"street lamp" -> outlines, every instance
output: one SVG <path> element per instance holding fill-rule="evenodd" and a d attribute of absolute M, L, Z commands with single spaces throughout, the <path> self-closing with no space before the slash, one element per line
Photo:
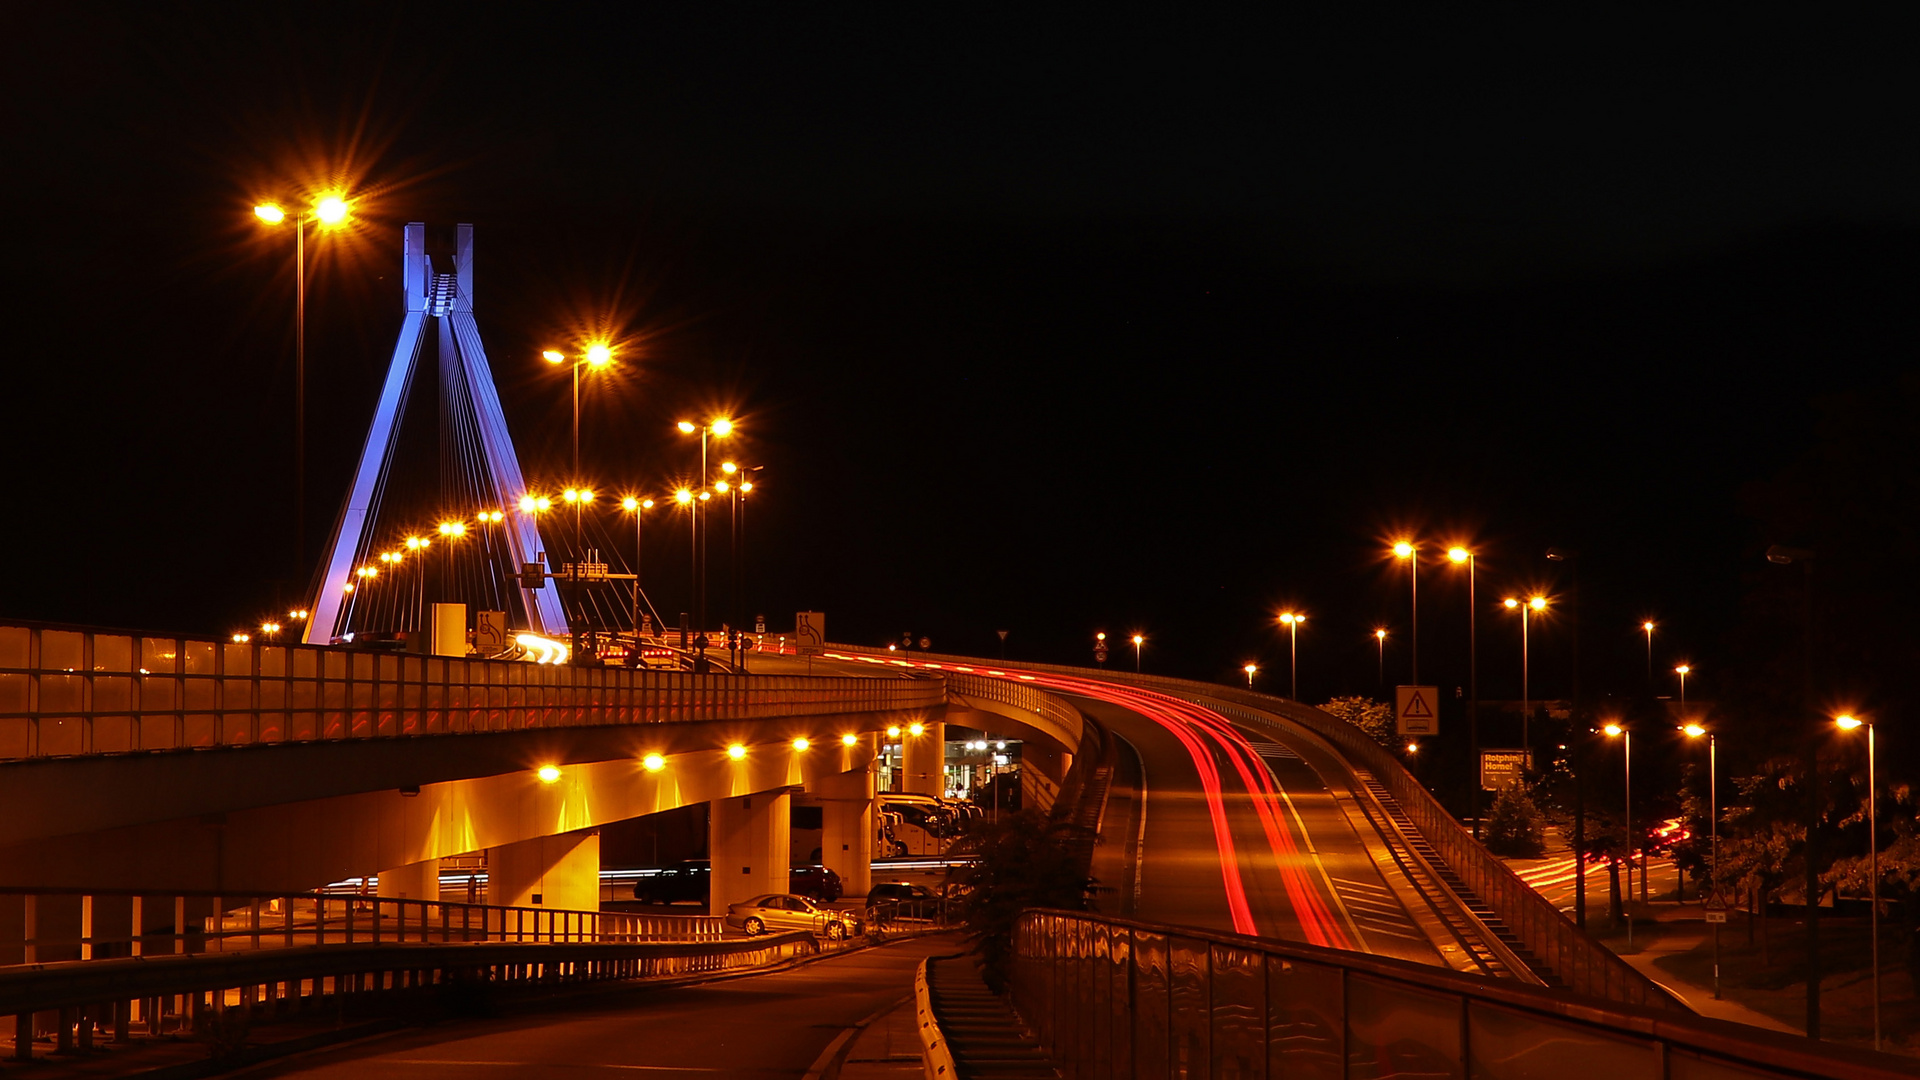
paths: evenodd
<path fill-rule="evenodd" d="M 497 572 L 500 568 L 500 560 L 495 557 L 495 546 L 492 527 L 504 521 L 505 513 L 499 510 L 480 510 L 475 515 L 475 521 L 486 529 L 483 535 L 485 549 L 483 578 L 487 589 L 496 591 L 496 598 L 503 612 L 510 611 L 506 587 Z"/>
<path fill-rule="evenodd" d="M 1634 865 L 1633 854 L 1634 838 L 1631 821 L 1631 732 L 1618 723 L 1607 723 L 1602 730 L 1609 737 L 1621 737 L 1623 741 L 1623 762 L 1625 769 L 1625 795 L 1624 802 L 1627 860 L 1630 872 Z M 1626 899 L 1628 906 L 1626 915 L 1627 925 L 1627 945 L 1631 950 L 1633 942 L 1633 920 L 1630 909 L 1631 897 L 1631 887 L 1629 883 Z M 1642 866 L 1643 883 L 1645 870 Z"/>
<path fill-rule="evenodd" d="M 466 524 L 462 521 L 440 522 L 437 528 L 442 537 L 450 546 L 465 538 Z M 457 556 L 449 548 L 449 554 L 441 564 L 439 574 L 439 591 L 443 599 L 451 594 L 448 586 L 449 566 Z"/>
<path fill-rule="evenodd" d="M 1718 851 L 1717 828 L 1718 811 L 1717 792 L 1717 739 L 1713 733 L 1700 724 L 1688 723 L 1680 729 L 1690 738 L 1698 738 L 1705 735 L 1708 740 L 1709 750 L 1710 817 L 1710 899 L 1718 896 Z M 1720 964 L 1719 949 L 1720 923 L 1711 923 L 1713 930 L 1713 995 L 1716 1000 L 1720 998 Z"/>
<path fill-rule="evenodd" d="M 1686 678 L 1691 671 L 1690 664 L 1682 664 L 1673 669 L 1679 677 L 1679 698 L 1681 718 L 1686 719 L 1686 701 L 1685 692 Z"/>
<path fill-rule="evenodd" d="M 580 475 L 580 370 L 583 366 L 595 370 L 608 366 L 612 361 L 612 350 L 606 343 L 594 343 L 589 345 L 584 354 L 574 359 L 571 365 L 572 383 L 572 463 L 574 476 Z M 564 354 L 554 350 L 544 350 L 542 356 L 548 363 L 558 365 L 570 359 Z"/>
<path fill-rule="evenodd" d="M 1523 602 L 1514 598 L 1508 598 L 1503 601 L 1505 608 L 1519 611 L 1522 617 L 1523 673 L 1523 751 L 1529 768 L 1531 763 L 1530 724 L 1530 664 L 1528 634 L 1529 613 L 1544 611 L 1548 603 L 1545 597 L 1536 595 Z"/>
<path fill-rule="evenodd" d="M 1476 840 L 1481 836 L 1479 805 L 1481 786 L 1478 773 L 1480 756 L 1477 731 L 1478 692 L 1477 687 L 1477 629 L 1476 562 L 1474 551 L 1459 545 L 1449 547 L 1447 554 L 1451 563 L 1466 566 L 1469 579 L 1469 643 L 1470 659 L 1469 682 L 1469 709 L 1470 741 L 1473 777 L 1470 787 L 1470 814 L 1474 823 L 1473 830 Z"/>
<path fill-rule="evenodd" d="M 1258 669 L 1256 664 L 1249 663 L 1244 665 L 1243 669 L 1247 677 L 1249 689 L 1253 687 L 1253 678 Z"/>
<path fill-rule="evenodd" d="M 1852 731 L 1864 726 L 1867 732 L 1868 766 L 1868 810 L 1870 861 L 1871 936 L 1874 1037 L 1875 1050 L 1880 1050 L 1882 1041 L 1881 1013 L 1880 962 L 1878 944 L 1879 910 L 1878 882 L 1877 808 L 1875 766 L 1875 731 L 1873 723 L 1850 715 L 1842 715 L 1835 718 L 1836 725 L 1846 731 Z M 1810 897 L 1809 907 L 1815 902 Z"/>
<path fill-rule="evenodd" d="M 710 494 L 700 490 L 697 502 L 690 504 L 692 509 L 694 574 L 694 615 L 698 634 L 704 637 L 706 630 L 704 535 L 699 524 L 700 512 L 698 502 L 708 501 Z M 732 434 L 735 425 L 728 419 L 719 417 L 701 426 L 685 419 L 677 423 L 677 429 L 684 434 L 698 434 L 700 439 L 701 465 L 696 481 L 696 487 L 704 488 L 708 481 L 707 453 L 709 437 L 724 438 Z M 704 672 L 708 663 L 703 649 L 696 659 L 696 670 Z"/>
<path fill-rule="evenodd" d="M 1388 634 L 1387 630 L 1383 628 L 1376 628 L 1373 633 L 1376 639 L 1378 656 L 1378 683 L 1384 687 L 1384 644 Z"/>
<path fill-rule="evenodd" d="M 1819 949 L 1819 905 L 1811 901 L 1820 893 L 1816 849 L 1821 815 L 1820 784 L 1818 778 L 1819 738 L 1807 739 L 1805 769 L 1807 799 L 1802 861 L 1805 873 L 1805 894 L 1809 899 L 1806 912 L 1806 987 L 1804 1032 L 1808 1038 L 1821 1039 L 1821 967 Z M 1765 556 L 1770 563 L 1780 565 L 1800 564 L 1802 568 L 1802 627 L 1803 631 L 1802 708 L 1807 715 L 1815 712 L 1813 681 L 1813 632 L 1814 604 L 1812 575 L 1816 551 L 1775 544 L 1766 549 Z"/>
<path fill-rule="evenodd" d="M 1137 633 L 1131 636 L 1131 643 L 1135 646 L 1136 654 L 1136 674 L 1139 674 L 1141 670 L 1141 650 L 1144 640 L 1143 635 Z"/>
<path fill-rule="evenodd" d="M 1653 635 L 1656 625 L 1652 620 L 1644 621 L 1641 628 L 1645 635 L 1646 643 L 1647 692 L 1650 698 L 1653 693 L 1652 675 L 1653 665 Z"/>
<path fill-rule="evenodd" d="M 1411 671 L 1410 684 L 1418 686 L 1417 615 L 1417 570 L 1418 558 L 1416 545 L 1410 541 L 1403 540 L 1395 543 L 1392 550 L 1396 557 L 1408 560 L 1409 570 L 1411 608 L 1410 631 L 1410 665 Z"/>
<path fill-rule="evenodd" d="M 749 475 L 761 471 L 765 466 L 742 467 L 730 461 L 721 463 L 722 472 L 732 480 L 720 480 L 715 486 L 723 494 L 730 495 L 732 543 L 732 614 L 733 644 L 735 648 L 734 662 L 737 668 L 744 669 L 745 650 L 743 637 L 744 611 L 742 603 L 743 589 L 744 500 L 755 487 Z"/>
<path fill-rule="evenodd" d="M 632 600 L 632 620 L 635 656 L 638 656 L 642 626 L 641 619 L 641 591 L 642 527 L 643 512 L 655 506 L 654 500 L 630 495 L 621 500 L 621 510 L 632 514 L 635 526 L 635 539 L 634 578 Z"/>
<path fill-rule="evenodd" d="M 296 243 L 296 348 L 295 457 L 296 566 L 304 564 L 304 376 L 306 283 L 304 241 L 307 225 L 314 221 L 323 227 L 341 224 L 349 217 L 350 207 L 344 196 L 335 193 L 323 196 L 307 212 L 295 215 L 293 223 Z M 289 215 L 281 205 L 268 203 L 254 206 L 255 217 L 268 224 L 277 225 L 286 221 Z"/>
<path fill-rule="evenodd" d="M 1299 700 L 1297 688 L 1297 631 L 1307 618 L 1303 615 L 1287 612 L 1279 615 L 1279 621 L 1289 629 L 1290 641 L 1290 697 L 1297 702 Z"/>

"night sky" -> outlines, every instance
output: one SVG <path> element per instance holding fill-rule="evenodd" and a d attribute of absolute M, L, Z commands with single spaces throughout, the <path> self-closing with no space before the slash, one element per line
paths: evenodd
<path fill-rule="evenodd" d="M 1696 696 L 1722 697 L 1747 637 L 1771 633 L 1751 602 L 1769 542 L 1797 543 L 1754 500 L 1817 449 L 1817 422 L 1832 401 L 1891 401 L 1915 351 L 1919 85 L 1904 28 L 1742 11 L 1613 10 L 1545 18 L 1523 7 L 1266 22 L 1188 10 L 1060 15 L 539 5 L 512 17 L 434 6 L 58 5 L 4 8 L 8 414 L 0 446 L 14 467 L 0 616 L 221 633 L 251 624 L 307 584 L 292 545 L 293 290 L 290 234 L 261 227 L 249 208 L 342 184 L 355 200 L 355 227 L 310 244 L 308 555 L 326 540 L 400 322 L 399 237 L 406 221 L 476 224 L 478 315 L 527 474 L 551 489 L 567 479 L 568 383 L 537 356 L 607 332 L 621 345 L 619 372 L 586 395 L 586 468 L 599 488 L 663 491 L 693 460 L 673 421 L 731 413 L 745 437 L 730 453 L 767 466 L 749 518 L 749 605 L 783 628 L 798 608 L 824 609 L 833 638 L 879 644 L 909 630 L 943 649 L 1020 658 L 1089 663 L 1092 634 L 1148 634 L 1148 669 L 1224 681 L 1255 659 L 1281 689 L 1287 655 L 1273 613 L 1299 606 L 1302 697 L 1375 690 L 1374 626 L 1390 629 L 1388 681 L 1406 676 L 1407 578 L 1382 555 L 1399 535 L 1478 545 L 1482 693 L 1519 697 L 1519 627 L 1496 603 L 1512 590 L 1573 588 L 1548 546 L 1578 551 L 1581 671 L 1590 693 L 1644 691 L 1643 617 L 1658 619 L 1658 669 L 1693 660 Z M 1424 681 L 1464 683 L 1468 608 L 1459 572 L 1429 562 L 1420 581 Z M 686 607 L 685 532 L 667 525 L 649 539 L 649 587 L 663 611 Z M 1534 697 L 1569 694 L 1571 629 L 1561 616 L 1535 637 Z"/>

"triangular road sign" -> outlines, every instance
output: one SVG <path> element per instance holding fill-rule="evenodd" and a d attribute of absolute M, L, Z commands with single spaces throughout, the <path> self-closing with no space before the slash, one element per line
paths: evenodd
<path fill-rule="evenodd" d="M 1397 730 L 1400 735 L 1438 735 L 1437 700 L 1437 686 L 1401 686 L 1396 688 L 1396 710 Z"/>

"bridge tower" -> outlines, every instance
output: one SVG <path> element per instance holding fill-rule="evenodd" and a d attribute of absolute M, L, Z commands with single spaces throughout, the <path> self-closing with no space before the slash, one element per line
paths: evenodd
<path fill-rule="evenodd" d="M 387 483 L 408 400 L 427 334 L 437 332 L 443 410 L 471 420 L 471 435 L 479 449 L 476 481 L 485 501 L 510 512 L 501 526 L 513 567 L 533 561 L 544 548 L 535 519 L 511 511 L 512 503 L 526 488 L 477 326 L 473 304 L 473 226 L 457 225 L 452 266 L 436 266 L 428 252 L 426 224 L 405 225 L 403 248 L 404 318 L 368 435 L 324 557 L 303 642 L 329 645 L 342 631 L 355 568 L 365 564 L 372 554 L 376 510 Z M 528 589 L 515 584 L 529 629 L 539 633 L 565 633 L 568 623 L 559 598 L 551 589 Z"/>

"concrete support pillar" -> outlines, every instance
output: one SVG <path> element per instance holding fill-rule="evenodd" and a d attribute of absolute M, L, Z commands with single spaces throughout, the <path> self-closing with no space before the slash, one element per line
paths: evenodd
<path fill-rule="evenodd" d="M 440 897 L 439 890 L 439 859 L 435 858 L 380 872 L 377 879 L 377 895 L 386 898 L 438 901 Z"/>
<path fill-rule="evenodd" d="M 729 905 L 765 893 L 787 892 L 789 888 L 791 829 L 791 796 L 786 790 L 712 800 L 709 813 L 710 891 L 710 914 L 724 915 Z"/>
<path fill-rule="evenodd" d="M 488 850 L 488 903 L 497 906 L 542 906 L 553 909 L 599 911 L 600 836 L 597 829 L 531 839 Z"/>
<path fill-rule="evenodd" d="M 821 802 L 823 827 L 822 844 L 822 863 L 840 877 L 844 896 L 864 897 L 870 889 L 872 878 L 871 867 L 875 834 L 874 814 L 876 771 L 871 763 L 865 768 L 823 777 L 811 785 L 810 792 Z"/>
<path fill-rule="evenodd" d="M 902 789 L 905 793 L 944 796 L 945 723 L 939 722 L 926 722 L 919 736 L 904 731 L 901 738 L 903 759 L 904 783 Z"/>

